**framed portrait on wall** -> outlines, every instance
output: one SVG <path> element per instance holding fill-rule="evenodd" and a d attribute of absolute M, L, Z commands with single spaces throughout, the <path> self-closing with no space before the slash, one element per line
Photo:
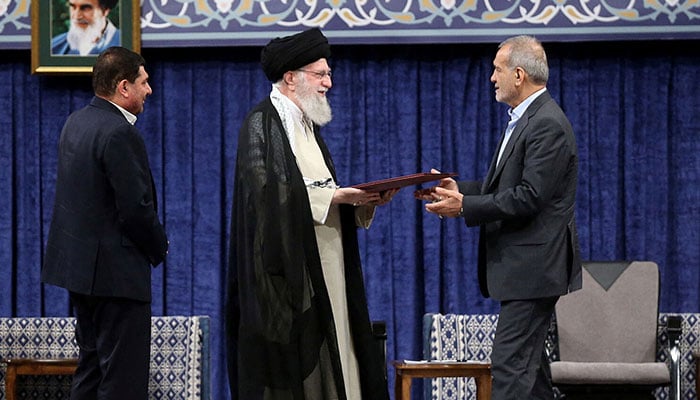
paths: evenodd
<path fill-rule="evenodd" d="M 31 69 L 33 74 L 90 74 L 98 53 L 112 46 L 120 46 L 128 48 L 136 52 L 140 52 L 140 0 L 33 0 L 31 4 Z"/>

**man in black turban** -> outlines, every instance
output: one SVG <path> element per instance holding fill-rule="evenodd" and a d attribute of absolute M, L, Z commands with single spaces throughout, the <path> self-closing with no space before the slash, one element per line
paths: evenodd
<path fill-rule="evenodd" d="M 251 110 L 240 129 L 234 186 L 227 296 L 227 348 L 230 385 L 233 399 L 249 400 L 358 399 L 388 400 L 383 358 L 378 343 L 372 334 L 357 244 L 357 226 L 369 227 L 376 206 L 387 203 L 396 192 L 372 193 L 358 189 L 337 187 L 333 161 L 318 130 L 333 118 L 326 94 L 332 84 L 328 59 L 330 52 L 328 41 L 319 29 L 311 29 L 294 35 L 271 40 L 261 52 L 262 69 L 273 84 L 271 94 Z"/>
<path fill-rule="evenodd" d="M 53 55 L 77 54 L 82 55 L 97 55 L 109 47 L 122 45 L 120 31 L 111 21 L 108 17 L 109 13 L 118 4 L 118 0 L 66 0 L 70 15 L 70 26 L 68 31 L 58 34 L 52 38 L 51 51 Z"/>

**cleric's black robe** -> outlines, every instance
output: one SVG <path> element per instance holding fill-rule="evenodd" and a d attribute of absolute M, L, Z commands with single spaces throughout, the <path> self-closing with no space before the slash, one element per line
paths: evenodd
<path fill-rule="evenodd" d="M 227 347 L 229 378 L 233 400 L 259 400 L 346 399 L 330 302 L 324 280 L 307 191 L 279 115 L 267 97 L 249 113 L 239 133 L 233 203 L 226 307 Z M 353 206 L 340 205 L 349 319 L 360 370 L 362 398 L 366 400 L 389 400 L 382 358 L 377 341 L 372 335 L 361 268 Z M 329 170 L 335 180 L 335 170 L 327 148 L 314 126 L 316 138 Z"/>

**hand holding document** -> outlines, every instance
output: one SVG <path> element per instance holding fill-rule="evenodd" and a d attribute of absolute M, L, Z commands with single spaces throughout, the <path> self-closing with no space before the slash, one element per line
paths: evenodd
<path fill-rule="evenodd" d="M 417 190 L 413 194 L 417 199 L 431 202 L 425 205 L 426 211 L 437 214 L 441 220 L 444 216 L 451 217 L 459 217 L 463 215 L 462 201 L 463 196 L 458 190 L 457 183 L 451 178 L 453 175 L 441 179 L 438 185 L 430 188 Z M 432 169 L 430 173 L 439 174 L 438 170 Z"/>
<path fill-rule="evenodd" d="M 426 172 L 395 177 L 354 185 L 352 187 L 372 192 L 380 192 L 391 189 L 399 189 L 407 186 L 416 185 L 427 182 L 439 180 L 458 175 L 455 173 L 440 173 L 439 171 L 433 170 L 437 172 L 424 173 Z"/>
<path fill-rule="evenodd" d="M 348 188 L 338 189 L 338 192 L 345 190 L 349 193 L 338 194 L 348 199 L 352 198 L 352 201 L 338 201 L 341 202 L 348 202 L 356 206 L 365 205 L 380 206 L 388 203 L 399 190 L 404 187 L 448 178 L 458 175 L 455 173 L 442 173 L 436 170 L 429 173 L 424 172 L 406 175 L 389 178 L 358 184 Z"/>
<path fill-rule="evenodd" d="M 393 197 L 397 193 L 399 189 L 390 189 L 379 192 L 365 190 L 353 187 L 346 187 L 342 188 L 338 188 L 333 195 L 333 203 L 338 204 L 346 203 L 355 206 L 379 206 L 387 204 Z"/>

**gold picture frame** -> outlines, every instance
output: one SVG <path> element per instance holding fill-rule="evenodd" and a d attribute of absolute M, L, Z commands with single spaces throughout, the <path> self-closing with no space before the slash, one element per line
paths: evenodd
<path fill-rule="evenodd" d="M 90 74 L 99 52 L 112 45 L 119 45 L 139 53 L 141 44 L 140 15 L 140 0 L 58 0 L 33 0 L 31 4 L 31 74 Z M 83 46 L 83 54 L 71 47 L 66 39 L 71 28 L 71 4 L 73 9 L 81 9 L 89 14 L 80 20 L 90 22 L 90 17 L 104 18 L 105 26 L 99 34 L 97 47 Z M 106 3 L 116 3 L 109 11 L 98 5 Z M 95 5 L 100 8 L 95 10 Z M 95 16 L 98 11 L 100 15 Z"/>

